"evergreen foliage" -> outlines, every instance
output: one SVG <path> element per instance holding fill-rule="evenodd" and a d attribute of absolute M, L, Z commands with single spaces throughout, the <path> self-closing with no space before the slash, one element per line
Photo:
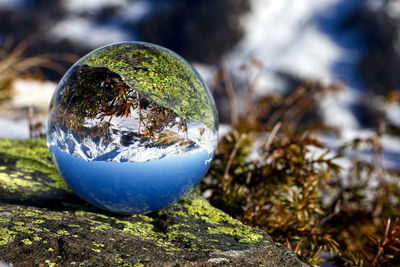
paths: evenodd
<path fill-rule="evenodd" d="M 314 82 L 307 82 L 285 97 L 274 94 L 269 94 L 255 101 L 251 98 L 246 108 L 246 112 L 238 111 L 230 114 L 244 114 L 232 119 L 233 123 L 231 132 L 222 138 L 207 178 L 201 184 L 201 190 L 211 192 L 210 200 L 212 204 L 222 209 L 246 224 L 264 229 L 270 234 L 274 241 L 284 244 L 299 254 L 312 266 L 317 266 L 323 261 L 322 252 L 329 252 L 329 258 L 342 265 L 355 266 L 379 266 L 388 259 L 395 257 L 400 250 L 400 229 L 399 225 L 400 195 L 400 170 L 387 170 L 383 166 L 383 155 L 381 139 L 384 132 L 378 129 L 375 136 L 365 139 L 356 139 L 344 145 L 337 151 L 333 151 L 318 138 L 318 133 L 329 131 L 336 133 L 335 129 L 331 129 L 315 119 L 313 115 L 318 109 L 318 99 L 323 95 L 334 93 L 341 89 L 337 86 L 327 86 Z M 370 149 L 373 160 L 369 162 L 357 157 L 355 152 L 360 146 Z M 336 163 L 341 158 L 348 158 L 353 163 L 348 173 Z M 228 87 L 226 73 L 222 73 L 216 82 Z M 227 88 L 228 99 L 234 99 Z M 259 62 L 255 60 L 254 65 L 261 67 Z M 248 95 L 252 95 L 250 83 Z"/>

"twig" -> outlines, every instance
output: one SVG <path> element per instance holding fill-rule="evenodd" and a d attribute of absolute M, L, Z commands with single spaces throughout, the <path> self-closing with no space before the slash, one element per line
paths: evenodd
<path fill-rule="evenodd" d="M 236 142 L 234 147 L 230 155 L 223 175 L 224 179 L 229 179 L 229 173 L 231 166 L 239 148 L 239 147 L 243 141 L 245 137 L 245 136 L 243 133 L 239 138 L 237 142 Z"/>
<path fill-rule="evenodd" d="M 32 106 L 28 106 L 27 112 L 29 127 L 29 136 L 31 140 L 33 137 L 34 126 L 33 123 L 33 108 Z"/>
<path fill-rule="evenodd" d="M 231 125 L 234 126 L 238 124 L 238 120 L 237 103 L 236 94 L 232 83 L 232 79 L 228 73 L 228 68 L 226 62 L 223 62 L 222 65 L 223 78 L 225 86 L 225 89 L 228 97 L 229 103 L 230 109 L 229 107 L 230 113 Z"/>
<path fill-rule="evenodd" d="M 384 129 L 385 127 L 383 123 L 380 123 L 378 131 L 376 137 L 374 138 L 373 149 L 373 163 L 376 167 L 377 177 L 379 183 L 379 187 L 377 193 L 377 198 L 376 196 L 377 201 L 376 205 L 372 214 L 374 219 L 377 223 L 382 212 L 385 199 L 385 189 L 384 185 L 385 181 L 384 178 L 383 155 L 383 151 L 381 142 L 381 138 L 384 133 Z M 390 219 L 387 223 L 390 224 Z"/>
<path fill-rule="evenodd" d="M 279 122 L 277 123 L 276 123 L 271 131 L 268 136 L 266 140 L 263 148 L 263 152 L 255 161 L 255 163 L 259 163 L 266 155 L 272 143 L 274 138 L 278 132 L 283 123 Z"/>
<path fill-rule="evenodd" d="M 140 96 L 138 91 L 136 91 L 137 95 L 138 106 L 137 110 L 138 108 L 138 135 L 140 135 L 141 119 L 141 111 Z"/>
<path fill-rule="evenodd" d="M 253 107 L 252 105 L 254 93 L 255 93 L 255 86 L 258 79 L 261 76 L 262 72 L 262 64 L 253 59 L 252 62 L 254 66 L 256 62 L 257 63 L 258 71 L 251 81 L 250 80 L 249 76 L 250 76 L 249 72 L 249 68 L 247 68 L 246 77 L 247 94 L 246 103 L 246 111 L 247 112 L 246 116 L 248 120 L 250 116 L 253 112 L 252 112 L 254 108 Z"/>
<path fill-rule="evenodd" d="M 265 143 L 264 147 L 264 151 L 268 151 L 272 143 L 273 139 L 276 135 L 278 131 L 282 125 L 281 121 L 280 123 L 279 121 L 278 124 L 277 122 L 271 131 Z"/>

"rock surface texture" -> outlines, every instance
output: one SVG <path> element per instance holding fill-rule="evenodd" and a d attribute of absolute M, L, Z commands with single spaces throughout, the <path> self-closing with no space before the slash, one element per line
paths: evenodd
<path fill-rule="evenodd" d="M 44 140 L 11 141 L 6 139 L 0 139 L 0 264 L 7 263 L 13 266 L 246 266 L 306 266 L 294 253 L 282 246 L 275 244 L 265 232 L 246 226 L 210 205 L 207 201 L 193 193 L 176 203 L 161 211 L 144 215 L 120 216 L 97 209 L 83 201 L 70 190 L 58 174 L 52 162 Z"/>

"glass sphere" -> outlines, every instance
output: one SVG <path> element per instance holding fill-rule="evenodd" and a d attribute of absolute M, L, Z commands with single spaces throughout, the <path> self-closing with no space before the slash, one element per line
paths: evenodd
<path fill-rule="evenodd" d="M 50 105 L 47 135 L 49 150 L 60 174 L 70 187 L 85 200 L 102 209 L 121 214 L 134 214 L 158 210 L 178 200 L 199 182 L 208 169 L 217 145 L 218 121 L 213 97 L 195 69 L 181 57 L 168 49 L 152 44 L 140 42 L 125 42 L 102 47 L 86 55 L 72 66 L 61 80 L 54 94 Z"/>

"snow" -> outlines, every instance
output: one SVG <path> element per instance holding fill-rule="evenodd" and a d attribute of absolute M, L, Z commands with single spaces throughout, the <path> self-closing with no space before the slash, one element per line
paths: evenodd
<path fill-rule="evenodd" d="M 29 138 L 29 125 L 27 120 L 16 121 L 14 120 L 3 118 L 0 117 L 0 136 L 1 138 L 20 139 L 25 139 Z"/>
<path fill-rule="evenodd" d="M 17 79 L 12 83 L 14 95 L 11 101 L 12 102 L 7 104 L 15 111 L 14 113 L 26 113 L 25 109 L 28 107 L 32 107 L 38 110 L 43 111 L 48 109 L 51 97 L 56 86 L 55 82 L 37 80 L 35 79 Z M 25 139 L 30 138 L 29 129 L 29 123 L 26 115 L 24 119 L 13 119 L 5 117 L 0 117 L 0 137 L 4 138 L 19 139 Z M 5 114 L 13 113 L 11 110 Z"/>
<path fill-rule="evenodd" d="M 95 48 L 112 43 L 130 40 L 132 38 L 131 35 L 116 25 L 111 24 L 107 24 L 101 25 L 84 18 L 71 16 L 57 23 L 50 31 L 49 35 L 57 40 L 62 40 L 66 39 L 78 44 L 83 44 L 89 47 Z"/>
<path fill-rule="evenodd" d="M 53 82 L 49 81 L 43 81 L 32 79 L 18 79 L 13 82 L 13 91 L 15 95 L 12 100 L 13 106 L 17 108 L 28 107 L 37 107 L 42 109 L 46 109 L 49 107 L 50 101 L 57 84 Z"/>
<path fill-rule="evenodd" d="M 228 59 L 239 64 L 241 64 L 245 58 L 254 57 L 265 63 L 268 69 L 277 70 L 290 70 L 302 76 L 318 78 L 326 78 L 331 77 L 330 64 L 340 56 L 341 51 L 328 36 L 319 30 L 317 21 L 313 19 L 316 13 L 320 12 L 329 4 L 337 2 L 337 0 L 314 1 L 312 5 L 306 0 L 290 1 L 286 0 L 278 1 L 274 1 L 252 0 L 252 13 L 243 22 L 246 34 L 236 50 L 232 54 Z"/>
<path fill-rule="evenodd" d="M 83 1 L 77 0 L 64 0 L 63 4 L 65 8 L 69 13 L 68 17 L 54 25 L 49 34 L 49 35 L 57 40 L 68 40 L 78 44 L 92 48 L 95 48 L 112 43 L 138 39 L 132 33 L 125 30 L 119 26 L 119 22 L 123 21 L 131 23 L 136 23 L 151 13 L 154 6 L 150 1 L 142 0 L 135 1 L 119 0 L 87 0 Z M 116 18 L 103 24 L 96 23 L 89 17 L 85 16 L 85 13 L 96 14 L 105 8 L 116 8 Z"/>
<path fill-rule="evenodd" d="M 391 104 L 386 104 L 385 109 L 384 109 L 389 120 L 393 123 L 399 127 L 400 127 L 400 104 L 398 103 L 389 103 Z"/>
<path fill-rule="evenodd" d="M 400 2 L 396 1 L 390 1 L 388 5 L 388 13 L 390 17 L 395 18 L 399 18 L 400 14 Z"/>
<path fill-rule="evenodd" d="M 135 23 L 141 20 L 147 16 L 150 15 L 153 9 L 153 4 L 149 1 L 143 0 L 139 0 L 130 3 L 119 12 L 119 16 L 120 16 L 122 20 L 130 22 Z"/>
<path fill-rule="evenodd" d="M 333 95 L 328 95 L 322 98 L 319 104 L 320 108 L 320 112 L 322 116 L 324 121 L 329 125 L 335 127 L 339 129 L 354 129 L 359 128 L 359 124 L 351 109 L 349 107 L 354 103 L 359 96 L 359 93 L 353 90 L 346 89 L 342 91 L 337 94 Z"/>
<path fill-rule="evenodd" d="M 327 145 L 332 151 L 336 151 L 341 145 L 350 143 L 353 140 L 357 138 L 364 139 L 370 138 L 376 136 L 376 132 L 372 129 L 353 129 L 347 128 L 341 131 L 341 135 L 338 139 L 336 136 L 326 135 L 320 135 L 319 139 Z M 381 137 L 381 141 L 383 148 L 383 164 L 384 168 L 389 169 L 399 169 L 400 165 L 400 138 L 388 135 L 384 135 Z M 359 149 L 350 153 L 349 157 L 357 157 L 368 162 L 372 162 L 372 152 L 370 147 L 366 147 L 365 145 L 361 145 Z M 351 162 L 349 158 L 342 158 L 334 160 L 343 168 L 344 172 L 351 166 Z"/>
<path fill-rule="evenodd" d="M 232 65 L 237 67 L 250 58 L 255 58 L 264 63 L 263 80 L 257 81 L 259 90 L 263 93 L 278 91 L 282 84 L 275 73 L 282 71 L 304 79 L 314 79 L 326 83 L 339 82 L 343 84 L 345 89 L 339 96 L 326 98 L 321 103 L 321 111 L 327 122 L 333 126 L 342 127 L 358 128 L 359 126 L 356 115 L 350 108 L 359 97 L 360 83 L 356 75 L 356 63 L 361 54 L 360 50 L 361 44 L 357 43 L 357 38 L 339 34 L 335 28 L 335 23 L 348 13 L 360 0 L 330 0 L 312 1 L 304 0 L 292 1 L 288 0 L 274 1 L 252 0 L 252 10 L 250 15 L 243 20 L 246 35 L 237 47 L 227 58 Z"/>

